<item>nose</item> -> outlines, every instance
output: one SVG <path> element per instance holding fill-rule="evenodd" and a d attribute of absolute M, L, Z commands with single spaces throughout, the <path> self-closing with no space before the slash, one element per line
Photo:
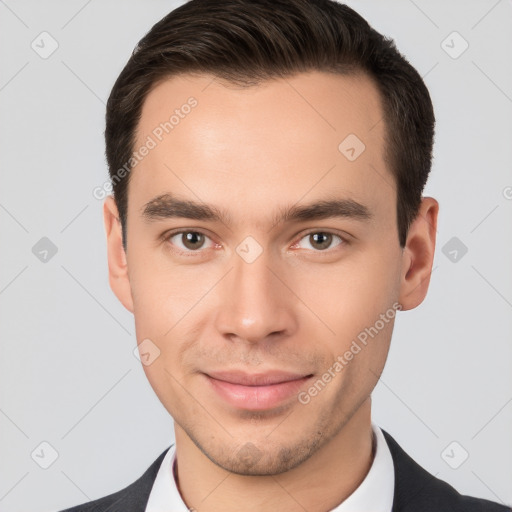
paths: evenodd
<path fill-rule="evenodd" d="M 287 288 L 285 276 L 276 271 L 265 251 L 254 261 L 250 262 L 246 261 L 237 254 L 233 254 L 233 263 L 234 267 L 222 284 L 218 313 L 216 317 L 216 327 L 222 335 L 230 340 L 254 344 L 270 341 L 274 342 L 285 337 L 291 336 L 297 328 L 297 318 L 294 313 L 296 309 L 296 296 Z"/>

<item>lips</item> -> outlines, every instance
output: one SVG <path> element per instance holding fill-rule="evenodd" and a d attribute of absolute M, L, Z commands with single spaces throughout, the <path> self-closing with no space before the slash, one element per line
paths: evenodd
<path fill-rule="evenodd" d="M 296 396 L 299 390 L 313 375 L 308 375 L 277 371 L 269 371 L 264 373 L 252 374 L 236 371 L 218 371 L 205 374 L 210 386 L 221 400 L 235 408 L 259 411 L 271 409 L 276 407 Z"/>

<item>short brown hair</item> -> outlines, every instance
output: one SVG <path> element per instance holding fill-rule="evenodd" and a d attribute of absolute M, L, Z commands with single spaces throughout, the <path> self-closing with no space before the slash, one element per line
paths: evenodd
<path fill-rule="evenodd" d="M 120 180 L 118 170 L 126 165 L 132 155 L 143 103 L 151 89 L 161 80 L 183 73 L 200 73 L 211 74 L 235 84 L 249 87 L 270 79 L 288 77 L 301 72 L 324 71 L 345 75 L 363 72 L 377 85 L 383 104 L 386 139 L 385 157 L 397 187 L 397 221 L 400 245 L 404 248 L 410 224 L 417 215 L 422 193 L 431 168 L 435 119 L 430 95 L 420 75 L 397 49 L 393 41 L 374 30 L 363 17 L 347 6 L 331 0 L 191 0 L 166 15 L 140 40 L 114 85 L 107 103 L 105 136 L 107 162 L 123 233 L 123 245 L 126 251 L 127 196 L 130 173 Z"/>

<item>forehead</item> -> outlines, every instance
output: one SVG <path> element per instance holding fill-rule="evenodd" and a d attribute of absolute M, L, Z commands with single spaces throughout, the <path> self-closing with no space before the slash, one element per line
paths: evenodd
<path fill-rule="evenodd" d="M 394 181 L 384 160 L 384 123 L 379 93 L 371 80 L 361 75 L 346 76 L 321 72 L 310 72 L 287 78 L 266 81 L 257 86 L 243 87 L 227 83 L 209 75 L 180 75 L 162 81 L 148 95 L 144 103 L 138 128 L 135 149 L 152 146 L 132 171 L 129 201 L 138 211 L 150 199 L 165 192 L 247 211 L 260 211 L 291 202 L 310 201 L 323 195 L 347 197 L 372 204 L 377 211 L 394 201 Z"/>

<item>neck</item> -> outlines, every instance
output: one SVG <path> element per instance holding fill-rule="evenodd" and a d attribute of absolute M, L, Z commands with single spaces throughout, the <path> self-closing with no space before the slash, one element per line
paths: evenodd
<path fill-rule="evenodd" d="M 368 474 L 374 458 L 373 434 L 371 427 L 371 401 L 369 397 L 338 433 L 312 456 L 297 467 L 284 473 L 267 476 L 248 476 L 231 473 L 218 466 L 202 453 L 179 425 L 175 424 L 176 444 L 176 477 L 181 495 L 188 507 L 203 512 L 224 512 L 239 511 L 243 503 L 243 510 L 249 512 L 256 511 L 277 510 L 284 512 L 311 510 L 330 510 L 340 504 L 354 492 Z"/>

